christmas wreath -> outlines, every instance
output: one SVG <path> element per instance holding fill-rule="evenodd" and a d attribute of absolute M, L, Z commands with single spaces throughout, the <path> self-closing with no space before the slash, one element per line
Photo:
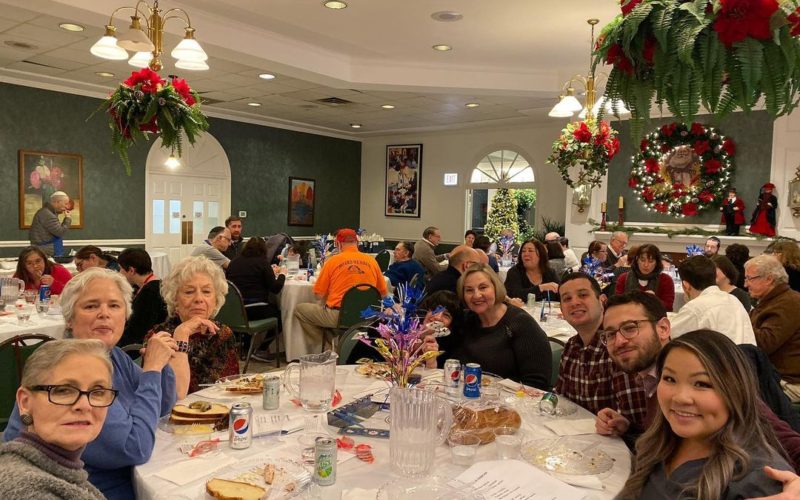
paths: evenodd
<path fill-rule="evenodd" d="M 562 178 L 568 186 L 573 187 L 577 184 L 584 183 L 594 187 L 600 186 L 607 171 L 611 159 L 618 153 L 620 145 L 617 133 L 607 122 L 590 118 L 585 121 L 570 123 L 563 129 L 560 138 L 554 142 L 552 147 L 553 151 L 547 162 L 555 165 L 558 169 Z M 578 181 L 573 181 L 570 175 L 570 167 L 579 166 Z"/>
<path fill-rule="evenodd" d="M 109 117 L 109 125 L 112 131 L 112 144 L 126 168 L 126 172 L 130 175 L 131 167 L 127 149 L 138 140 L 147 139 L 150 133 L 160 133 L 163 147 L 171 149 L 172 153 L 182 156 L 182 131 L 192 145 L 198 136 L 209 127 L 205 116 L 200 109 L 200 98 L 189 86 L 184 79 L 176 78 L 166 81 L 148 67 L 137 72 L 133 72 L 102 105 L 100 109 L 106 109 Z"/>
<path fill-rule="evenodd" d="M 694 216 L 712 206 L 717 206 L 724 200 L 733 172 L 733 159 L 736 147 L 734 142 L 721 134 L 716 129 L 694 122 L 690 126 L 680 123 L 672 123 L 663 126 L 647 135 L 641 141 L 639 151 L 634 157 L 628 185 L 649 210 L 678 217 Z"/>

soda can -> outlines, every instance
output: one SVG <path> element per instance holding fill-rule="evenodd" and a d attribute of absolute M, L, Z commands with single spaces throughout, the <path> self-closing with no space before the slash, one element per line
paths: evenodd
<path fill-rule="evenodd" d="M 460 361 L 456 359 L 447 359 L 444 365 L 443 381 L 446 388 L 447 392 L 457 392 L 461 378 L 462 369 Z"/>
<path fill-rule="evenodd" d="M 323 486 L 333 485 L 336 481 L 337 449 L 336 441 L 332 438 L 324 437 L 318 437 L 315 441 L 315 455 L 314 480 L 318 485 Z"/>
<path fill-rule="evenodd" d="M 279 408 L 280 398 L 280 389 L 281 379 L 276 376 L 269 376 L 264 379 L 263 384 L 263 399 L 262 406 L 264 410 L 275 410 Z"/>
<path fill-rule="evenodd" d="M 229 446 L 233 449 L 245 449 L 250 447 L 252 443 L 252 421 L 253 409 L 249 403 L 245 402 L 240 402 L 232 405 L 229 416 Z"/>
<path fill-rule="evenodd" d="M 464 386 L 463 395 L 468 398 L 480 398 L 480 391 L 482 371 L 479 363 L 466 363 L 464 371 Z"/>
<path fill-rule="evenodd" d="M 550 415 L 554 415 L 558 404 L 558 396 L 552 392 L 548 392 L 543 395 L 541 400 L 539 403 L 539 409 L 540 413 Z"/>
<path fill-rule="evenodd" d="M 51 292 L 50 289 L 50 285 L 45 284 L 41 284 L 39 288 L 39 301 L 42 302 L 48 301 L 50 297 Z"/>

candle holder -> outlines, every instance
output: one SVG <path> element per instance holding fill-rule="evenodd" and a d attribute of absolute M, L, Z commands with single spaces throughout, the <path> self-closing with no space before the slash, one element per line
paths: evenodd
<path fill-rule="evenodd" d="M 601 211 L 601 221 L 599 230 L 602 231 L 606 231 L 607 229 L 607 212 L 605 211 Z"/>
<path fill-rule="evenodd" d="M 618 211 L 618 221 L 617 223 L 619 227 L 623 227 L 624 225 L 624 208 L 619 208 Z"/>

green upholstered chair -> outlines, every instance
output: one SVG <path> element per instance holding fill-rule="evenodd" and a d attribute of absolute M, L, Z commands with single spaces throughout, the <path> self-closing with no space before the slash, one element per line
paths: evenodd
<path fill-rule="evenodd" d="M 16 392 L 20 384 L 25 363 L 30 355 L 45 342 L 55 340 L 50 336 L 39 334 L 27 334 L 14 337 L 0 343 L 0 430 L 5 429 L 15 404 L 16 398 Z"/>

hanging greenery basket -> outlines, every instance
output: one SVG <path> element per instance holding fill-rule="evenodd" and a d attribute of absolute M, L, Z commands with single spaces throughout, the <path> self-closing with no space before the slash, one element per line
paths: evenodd
<path fill-rule="evenodd" d="M 552 152 L 547 162 L 555 165 L 565 183 L 569 186 L 574 188 L 576 184 L 587 184 L 593 187 L 599 187 L 608 169 L 610 162 L 619 151 L 620 143 L 616 132 L 607 122 L 588 117 L 585 121 L 570 123 L 563 129 L 560 137 L 552 144 Z M 573 179 L 575 167 L 577 167 L 578 180 Z"/>
<path fill-rule="evenodd" d="M 718 118 L 736 110 L 750 111 L 763 97 L 765 109 L 774 117 L 790 113 L 797 106 L 800 87 L 800 41 L 794 36 L 800 33 L 800 0 L 621 0 L 621 14 L 601 30 L 592 67 L 604 63 L 612 66 L 605 92 L 607 99 L 621 99 L 631 111 L 631 128 L 634 138 L 639 138 L 648 125 L 652 103 L 664 106 L 680 121 L 690 124 L 703 107 Z"/>

